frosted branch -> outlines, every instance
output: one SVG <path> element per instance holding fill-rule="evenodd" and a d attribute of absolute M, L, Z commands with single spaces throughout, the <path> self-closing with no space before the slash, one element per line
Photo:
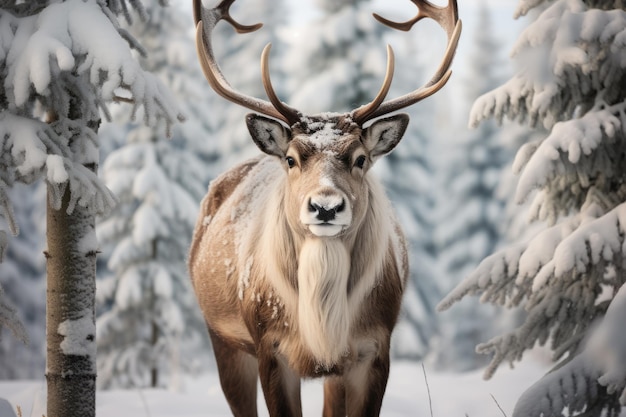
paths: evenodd
<path fill-rule="evenodd" d="M 518 267 L 520 257 L 528 247 L 526 243 L 513 246 L 488 257 L 481 262 L 474 272 L 467 277 L 442 300 L 437 307 L 440 312 L 451 307 L 455 302 L 460 301 L 465 295 L 472 294 L 483 293 L 482 301 L 492 300 L 500 304 L 505 304 L 515 292 L 516 286 L 515 281 L 518 274 Z"/>
<path fill-rule="evenodd" d="M 0 138 L 2 138 L 2 148 L 12 154 L 11 165 L 4 167 L 7 171 L 16 173 L 11 177 L 22 182 L 29 183 L 44 176 L 49 186 L 49 195 L 53 207 L 60 208 L 66 182 L 73 194 L 68 209 L 70 213 L 77 204 L 92 209 L 94 214 L 108 212 L 115 204 L 115 198 L 96 175 L 80 163 L 97 161 L 96 138 L 94 131 L 67 120 L 56 122 L 51 126 L 35 120 L 14 115 L 5 111 L 0 116 Z M 12 212 L 2 185 L 0 191 L 0 205 L 4 210 L 12 232 L 17 234 L 17 226 L 13 220 Z M 81 140 L 74 141 L 74 146 L 81 149 L 70 149 L 66 144 L 73 135 L 79 135 Z M 60 130 L 63 136 L 58 135 L 54 130 Z M 77 152 L 81 157 L 74 157 Z"/>
<path fill-rule="evenodd" d="M 17 107 L 25 106 L 31 99 L 32 91 L 41 96 L 49 96 L 60 73 L 67 72 L 87 75 L 90 85 L 96 86 L 97 102 L 108 102 L 114 99 L 116 88 L 128 89 L 135 103 L 133 115 L 139 106 L 144 106 L 146 122 L 153 124 L 159 119 L 164 119 L 168 127 L 183 118 L 172 96 L 157 78 L 142 69 L 132 54 L 124 34 L 106 10 L 94 1 L 70 0 L 66 2 L 51 4 L 35 18 L 16 18 L 0 11 L 0 19 L 14 19 L 14 26 L 20 27 L 20 31 L 16 32 L 13 39 L 7 39 L 3 44 L 10 45 L 6 58 L 8 66 L 5 88 Z M 141 14 L 142 6 L 138 1 L 134 5 Z M 95 31 L 99 36 L 92 36 Z"/>
<path fill-rule="evenodd" d="M 626 315 L 626 285 L 622 285 L 613 299 L 600 326 L 594 334 L 584 354 L 590 357 L 590 361 L 602 372 L 598 380 L 600 384 L 606 387 L 609 394 L 618 394 L 621 405 L 626 405 L 626 338 L 623 331 L 623 322 Z"/>
<path fill-rule="evenodd" d="M 593 172 L 593 168 L 601 162 L 606 163 L 609 158 L 604 154 L 597 155 L 598 163 L 589 159 L 597 156 L 593 154 L 602 147 L 601 151 L 610 153 L 609 145 L 613 145 L 618 135 L 622 138 L 624 128 L 622 124 L 626 103 L 622 103 L 607 108 L 601 103 L 597 103 L 596 107 L 580 118 L 558 123 L 553 128 L 551 134 L 538 146 L 532 144 L 522 148 L 516 157 L 514 168 L 517 172 L 523 170 L 516 192 L 516 200 L 521 203 L 533 189 L 542 187 L 555 178 L 562 175 L 562 154 L 566 154 L 565 162 L 582 175 L 588 175 L 590 164 Z M 603 164 L 602 170 L 606 170 L 607 166 Z M 580 178 L 577 174 L 575 182 Z"/>
<path fill-rule="evenodd" d="M 620 415 L 621 406 L 626 405 L 626 341 L 623 331 L 623 320 L 626 315 L 626 288 L 622 286 L 610 304 L 601 323 L 593 334 L 584 350 L 573 359 L 548 374 L 526 391 L 519 400 L 514 410 L 513 417 L 520 416 L 561 415 L 566 408 L 571 416 L 584 411 L 586 415 Z M 609 414 L 601 414 L 604 409 Z"/>
<path fill-rule="evenodd" d="M 523 353 L 537 344 L 544 344 L 550 340 L 556 358 L 576 352 L 587 329 L 596 317 L 602 317 L 609 305 L 600 299 L 606 288 L 619 288 L 626 278 L 623 269 L 616 267 L 613 273 L 607 273 L 607 265 L 623 265 L 624 234 L 621 221 L 626 219 L 626 203 L 607 213 L 596 204 L 589 203 L 581 213 L 539 233 L 526 244 L 519 244 L 488 257 L 439 304 L 438 310 L 448 308 L 467 294 L 481 294 L 481 301 L 513 307 L 523 303 L 528 315 L 521 326 L 509 333 L 495 338 L 478 346 L 477 352 L 495 354 L 485 373 L 486 378 L 490 378 L 503 361 L 513 362 L 521 359 Z"/>
<path fill-rule="evenodd" d="M 79 164 L 75 164 L 69 172 L 70 199 L 67 210 L 68 215 L 72 213 L 76 205 L 87 208 L 94 214 L 106 214 L 117 202 L 116 198 L 113 194 L 102 182 L 93 171 Z"/>
<path fill-rule="evenodd" d="M 621 100 L 619 90 L 612 87 L 621 83 L 624 75 L 624 66 L 617 53 L 626 46 L 626 11 L 591 9 L 580 0 L 557 0 L 538 17 L 520 36 L 511 54 L 519 58 L 522 69 L 507 83 L 479 98 L 475 103 L 470 114 L 469 126 L 475 126 L 483 119 L 492 117 L 499 121 L 506 117 L 535 127 L 540 121 L 546 129 L 575 113 L 578 107 L 600 92 L 604 92 L 607 103 L 613 104 Z M 538 0 L 521 1 L 518 11 L 522 14 L 539 4 Z"/>
<path fill-rule="evenodd" d="M 602 415 L 602 409 L 607 409 L 610 416 L 618 416 L 621 410 L 615 399 L 611 400 L 605 389 L 598 384 L 597 379 L 600 375 L 597 369 L 584 356 L 580 355 L 560 368 L 549 373 L 527 390 L 518 401 L 513 412 L 513 417 L 532 417 L 547 416 L 580 415 L 584 411 L 587 416 Z"/>
<path fill-rule="evenodd" d="M 562 240 L 555 249 L 551 261 L 545 265 L 535 279 L 532 288 L 536 290 L 546 284 L 549 277 L 559 278 L 573 270 L 577 273 L 583 274 L 594 268 L 598 264 L 602 262 L 612 262 L 626 255 L 623 251 L 624 237 L 626 233 L 626 203 L 623 203 L 608 213 L 596 219 L 592 218 L 585 221 L 573 232 Z"/>
<path fill-rule="evenodd" d="M 123 39 L 129 44 L 131 48 L 137 50 L 139 54 L 143 57 L 147 57 L 148 53 L 146 49 L 126 30 L 122 28 L 118 28 L 118 32 Z"/>

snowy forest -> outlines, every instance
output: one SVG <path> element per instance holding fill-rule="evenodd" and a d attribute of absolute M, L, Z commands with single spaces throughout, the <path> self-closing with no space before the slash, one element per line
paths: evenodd
<path fill-rule="evenodd" d="M 525 386 L 507 416 L 619 416 L 626 401 L 626 339 L 618 324 L 626 315 L 625 225 L 620 224 L 626 205 L 626 147 L 622 147 L 626 121 L 626 7 L 622 0 L 460 0 L 459 14 L 464 26 L 449 83 L 441 92 L 406 110 L 411 120 L 401 144 L 373 168 L 385 189 L 409 243 L 410 276 L 392 341 L 391 360 L 422 365 L 414 379 L 423 380 L 422 368 L 432 375 L 480 371 L 489 380 L 507 364 L 518 367 L 528 360 L 541 362 L 542 376 L 516 383 Z M 187 270 L 187 258 L 199 208 L 210 182 L 227 169 L 259 153 L 246 128 L 246 110 L 219 97 L 209 86 L 197 60 L 191 0 L 9 0 L 0 2 L 0 285 L 0 417 L 4 417 L 3 387 L 18 381 L 48 379 L 48 417 L 95 414 L 95 391 L 154 389 L 184 390 L 187 379 L 216 372 L 210 340 Z M 385 74 L 386 44 L 394 46 L 397 68 L 389 95 L 396 98 L 429 80 L 445 50 L 445 33 L 431 21 L 420 22 L 412 32 L 391 31 L 371 17 L 374 12 L 401 22 L 415 16 L 415 4 L 400 0 L 237 0 L 231 10 L 239 23 L 264 23 L 261 31 L 240 35 L 225 23 L 215 26 L 216 54 L 229 82 L 252 97 L 265 97 L 259 64 L 263 46 L 272 42 L 272 81 L 280 98 L 307 114 L 347 111 L 372 99 Z M 50 389 L 69 372 L 79 377 L 82 392 Z M 61 412 L 65 398 L 75 398 L 83 408 L 76 414 Z M 412 415 L 411 409 L 399 409 L 398 415 Z M 65 363 L 67 355 L 82 360 Z"/>

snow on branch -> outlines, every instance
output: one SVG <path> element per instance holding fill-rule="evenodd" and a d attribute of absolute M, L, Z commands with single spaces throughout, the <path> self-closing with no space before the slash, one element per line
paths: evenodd
<path fill-rule="evenodd" d="M 586 65 L 590 67 L 593 61 L 586 58 L 592 58 L 588 50 L 584 49 L 584 44 L 590 44 L 607 43 L 614 49 L 623 42 L 626 31 L 626 13 L 622 10 L 612 10 L 590 9 L 586 3 L 581 0 L 560 0 L 555 2 L 532 23 L 521 35 L 513 48 L 512 55 L 516 55 L 526 48 L 533 47 L 544 44 L 551 40 L 555 43 L 551 50 L 552 64 L 558 69 L 562 69 L 564 64 Z M 612 45 L 612 41 L 618 43 Z M 558 71 L 556 75 L 562 75 Z"/>
<path fill-rule="evenodd" d="M 479 97 L 474 103 L 470 112 L 469 127 L 476 128 L 481 121 L 490 117 L 495 118 L 500 124 L 505 116 L 513 120 L 517 119 L 523 123 L 527 114 L 527 109 L 531 107 L 532 97 L 534 93 L 534 84 L 519 74 L 517 74 L 501 86 Z"/>
<path fill-rule="evenodd" d="M 509 307 L 516 307 L 522 301 L 517 295 L 525 289 L 530 289 L 532 284 L 530 278 L 537 274 L 543 267 L 552 261 L 555 250 L 563 238 L 571 234 L 580 225 L 580 218 L 575 216 L 542 231 L 527 242 L 519 243 L 502 250 L 484 259 L 475 270 L 441 301 L 438 307 L 439 311 L 447 309 L 466 295 L 482 293 L 481 302 L 489 302 Z"/>
<path fill-rule="evenodd" d="M 596 380 L 601 374 L 583 355 L 579 355 L 561 367 L 549 373 L 524 392 L 516 404 L 512 417 L 529 417 L 575 415 L 585 415 L 589 416 L 604 415 L 601 411 L 606 408 L 609 412 L 608 416 L 619 416 L 620 409 L 619 404 L 607 398 L 607 392 Z"/>
<path fill-rule="evenodd" d="M 513 166 L 514 172 L 522 172 L 515 196 L 518 203 L 522 203 L 533 189 L 543 187 L 550 181 L 563 174 L 563 163 L 569 163 L 571 169 L 576 170 L 575 182 L 579 182 L 581 177 L 607 171 L 607 166 L 611 166 L 610 159 L 606 154 L 617 139 L 616 135 L 623 136 L 626 103 L 622 103 L 608 107 L 603 103 L 597 103 L 595 108 L 586 113 L 583 117 L 557 123 L 553 128 L 549 136 L 539 145 L 532 143 L 522 146 L 516 157 Z M 567 154 L 566 158 L 562 158 L 562 154 Z M 596 152 L 601 147 L 601 152 Z"/>
<path fill-rule="evenodd" d="M 448 309 L 456 302 L 461 300 L 465 295 L 483 293 L 482 300 L 493 300 L 497 303 L 506 306 L 515 293 L 515 283 L 518 272 L 519 259 L 526 249 L 528 245 L 523 243 L 509 247 L 488 257 L 481 262 L 473 273 L 468 276 L 460 283 L 438 304 L 437 309 L 441 311 Z"/>
<path fill-rule="evenodd" d="M 550 340 L 556 360 L 567 353 L 573 354 L 579 346 L 586 331 L 593 319 L 604 315 L 609 303 L 605 301 L 607 291 L 617 291 L 624 283 L 624 272 L 622 267 L 625 249 L 626 223 L 626 202 L 607 212 L 591 199 L 581 212 L 539 233 L 527 243 L 517 245 L 501 251 L 485 259 L 476 270 L 447 295 L 438 306 L 439 311 L 445 309 L 468 294 L 481 294 L 481 301 L 513 307 L 521 305 L 524 301 L 524 307 L 528 314 L 523 324 L 509 333 L 495 338 L 476 347 L 478 353 L 493 353 L 493 358 L 485 373 L 485 378 L 490 378 L 502 362 L 521 360 L 523 353 L 537 344 L 543 345 Z"/>
<path fill-rule="evenodd" d="M 622 285 L 613 299 L 602 322 L 591 339 L 585 353 L 591 357 L 591 361 L 600 369 L 602 374 L 598 380 L 600 384 L 606 387 L 609 394 L 619 394 L 619 400 L 622 405 L 626 405 L 626 336 L 623 331 L 624 317 L 626 317 L 626 285 Z"/>
<path fill-rule="evenodd" d="M 622 330 L 626 309 L 626 175 L 624 169 L 626 154 L 626 103 L 622 86 L 626 75 L 626 12 L 621 1 L 579 0 L 521 0 L 516 14 L 521 15 L 536 7 L 543 6 L 535 21 L 521 34 L 513 50 L 522 67 L 514 77 L 501 87 L 479 98 L 471 111 L 470 124 L 474 126 L 486 118 L 493 117 L 500 121 L 505 117 L 534 126 L 541 125 L 551 133 L 544 139 L 531 141 L 520 148 L 513 167 L 520 176 L 515 199 L 521 203 L 536 189 L 530 209 L 530 219 L 546 221 L 545 229 L 528 241 L 502 250 L 487 258 L 439 304 L 438 309 L 446 309 L 467 294 L 479 294 L 482 301 L 512 307 L 523 306 L 527 316 L 518 327 L 477 347 L 477 351 L 494 355 L 484 377 L 490 378 L 502 362 L 520 361 L 524 353 L 538 345 L 549 344 L 558 367 L 526 392 L 513 412 L 516 417 L 576 415 L 619 415 L 618 396 L 626 406 L 626 339 Z"/>
<path fill-rule="evenodd" d="M 626 314 L 626 286 L 622 285 L 610 304 L 602 321 L 589 339 L 582 353 L 546 375 L 523 394 L 517 404 L 513 413 L 513 417 L 549 415 L 562 416 L 564 410 L 568 410 L 570 416 L 584 411 L 588 415 L 600 415 L 603 409 L 609 413 L 604 415 L 620 415 L 621 407 L 626 405 L 626 337 L 623 331 L 623 321 Z"/>
<path fill-rule="evenodd" d="M 626 35 L 626 11 L 591 9 L 581 0 L 557 0 L 520 34 L 511 54 L 519 59 L 522 69 L 505 84 L 479 98 L 471 109 L 469 125 L 474 127 L 483 119 L 492 117 L 501 122 L 504 117 L 534 126 L 541 122 L 546 129 L 574 113 L 579 105 L 598 92 L 604 91 L 606 103 L 614 104 L 619 98 L 619 92 L 613 87 L 619 84 L 624 75 Z M 523 13 L 537 5 L 539 0 L 521 2 L 519 11 Z"/>
<path fill-rule="evenodd" d="M 26 183 L 30 183 L 41 175 L 44 169 L 48 155 L 44 141 L 55 133 L 45 123 L 28 118 L 15 115 L 5 111 L 0 114 L 0 141 L 3 151 L 3 162 L 4 170 L 2 174 L 7 185 L 11 186 L 16 179 Z"/>
<path fill-rule="evenodd" d="M 110 18 L 110 12 L 104 12 L 105 7 L 94 0 L 69 0 L 64 2 L 51 4 L 38 15 L 18 19 L 5 11 L 0 11 L 0 20 L 13 20 L 7 27 L 15 28 L 1 43 L 0 62 L 5 61 L 8 71 L 4 84 L 10 102 L 18 108 L 28 105 L 33 93 L 42 96 L 49 96 L 54 83 L 62 72 L 70 72 L 79 76 L 85 74 L 96 92 L 99 102 L 110 102 L 116 99 L 118 89 L 127 90 L 133 103 L 133 117 L 141 105 L 144 109 L 145 122 L 152 124 L 158 119 L 164 119 L 169 127 L 173 123 L 183 119 L 170 93 L 155 76 L 143 70 L 133 55 L 116 22 Z"/>
<path fill-rule="evenodd" d="M 5 181 L 0 179 L 0 202 L 12 225 L 12 211 L 8 199 L 2 199 L 3 185 L 10 186 L 16 181 L 30 183 L 43 176 L 49 186 L 49 193 L 54 208 L 61 208 L 61 200 L 66 187 L 70 186 L 71 196 L 70 203 L 67 210 L 70 214 L 77 205 L 90 209 L 94 214 L 108 212 L 115 204 L 116 200 L 114 196 L 104 185 L 94 172 L 74 160 L 73 151 L 68 144 L 73 135 L 95 139 L 95 133 L 86 127 L 80 127 L 67 120 L 56 122 L 51 125 L 34 119 L 18 116 L 7 111 L 0 113 L 0 145 L 7 157 L 3 159 Z M 73 131 L 63 136 L 59 136 L 56 131 Z M 85 141 L 75 141 L 85 148 Z M 83 156 L 91 152 L 83 151 Z M 13 234 L 17 233 L 16 225 Z"/>
<path fill-rule="evenodd" d="M 624 203 L 599 218 L 591 218 L 581 222 L 580 226 L 568 236 L 562 239 L 556 247 L 550 261 L 544 264 L 540 271 L 536 274 L 533 284 L 533 291 L 537 290 L 548 283 L 551 278 L 561 278 L 573 270 L 577 273 L 583 274 L 593 269 L 602 262 L 611 262 L 622 259 L 625 254 L 623 246 L 626 233 L 626 203 Z"/>

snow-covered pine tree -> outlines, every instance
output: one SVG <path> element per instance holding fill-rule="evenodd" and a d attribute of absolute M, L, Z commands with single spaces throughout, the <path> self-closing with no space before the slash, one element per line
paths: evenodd
<path fill-rule="evenodd" d="M 467 294 L 481 294 L 482 300 L 510 307 L 521 305 L 528 311 L 522 326 L 477 347 L 482 352 L 495 354 L 485 376 L 490 377 L 501 362 L 520 360 L 524 352 L 539 344 L 549 343 L 558 366 L 527 391 L 517 403 L 513 416 L 559 416 L 565 413 L 590 416 L 617 415 L 626 401 L 626 340 L 623 336 L 623 321 L 626 316 L 626 275 L 624 260 L 626 214 L 626 146 L 626 10 L 622 1 L 560 0 L 555 1 L 523 0 L 518 4 L 518 17 L 538 7 L 537 19 L 520 35 L 513 52 L 519 58 L 521 69 L 505 84 L 477 100 L 471 113 L 471 124 L 477 124 L 484 118 L 493 117 L 499 120 L 505 117 L 534 126 L 540 125 L 549 130 L 548 136 L 520 147 L 513 168 L 521 174 L 515 197 L 521 202 L 536 190 L 530 214 L 533 219 L 546 221 L 546 227 L 530 240 L 513 245 L 486 258 L 473 273 L 443 300 L 440 307 L 446 308 Z"/>
<path fill-rule="evenodd" d="M 205 326 L 198 309 L 186 268 L 187 250 L 195 222 L 199 198 L 204 191 L 202 167 L 197 158 L 186 149 L 182 138 L 175 136 L 171 142 L 156 138 L 154 132 L 146 128 L 135 128 L 128 134 L 128 144 L 109 155 L 103 167 L 104 181 L 119 198 L 120 202 L 111 215 L 99 225 L 99 236 L 105 245 L 114 245 L 108 264 L 113 273 L 99 280 L 98 299 L 107 308 L 98 316 L 97 327 L 99 387 L 134 387 L 161 386 L 174 383 L 178 370 L 188 370 L 195 364 L 189 350 L 203 341 L 207 342 Z"/>
<path fill-rule="evenodd" d="M 290 104 L 306 113 L 330 111 L 349 111 L 371 100 L 378 90 L 385 73 L 386 56 L 384 38 L 389 31 L 372 17 L 373 6 L 370 0 L 344 0 L 340 1 L 318 0 L 318 4 L 322 10 L 322 16 L 300 29 L 297 37 L 293 37 L 291 47 L 284 60 Z M 426 353 L 428 340 L 434 329 L 434 307 L 431 298 L 439 299 L 436 286 L 432 285 L 434 261 L 428 238 L 433 235 L 426 231 L 432 206 L 427 191 L 428 176 L 432 174 L 428 163 L 426 139 L 428 127 L 432 125 L 426 109 L 432 102 L 428 101 L 423 105 L 417 105 L 411 109 L 411 123 L 402 143 L 375 168 L 385 185 L 411 244 L 411 280 L 404 305 L 403 316 L 394 334 L 394 354 L 406 357 L 420 357 Z M 404 94 L 425 82 L 419 77 L 423 72 L 417 61 L 419 46 L 409 36 L 397 35 L 391 43 L 402 55 L 401 64 L 410 68 L 396 69 L 390 96 Z"/>
<path fill-rule="evenodd" d="M 502 225 L 505 214 L 505 205 L 498 195 L 499 182 L 506 165 L 512 158 L 512 152 L 500 137 L 507 132 L 499 132 L 494 120 L 484 121 L 476 130 L 458 130 L 438 143 L 443 149 L 433 153 L 441 155 L 441 169 L 443 173 L 437 207 L 436 234 L 439 262 L 443 269 L 440 285 L 443 294 L 447 293 L 475 268 L 481 260 L 493 252 L 503 237 Z M 430 358 L 438 368 L 464 371 L 476 368 L 485 364 L 484 357 L 475 354 L 475 345 L 495 334 L 496 321 L 489 318 L 493 316 L 493 309 L 465 300 L 451 311 L 441 314 L 437 347 Z M 489 10 L 483 2 L 479 9 L 463 84 L 465 98 L 469 104 L 502 82 L 500 45 L 496 40 Z"/>
<path fill-rule="evenodd" d="M 0 30 L 3 35 L 0 47 L 0 65 L 3 75 L 0 90 L 0 132 L 3 168 L 0 174 L 0 202 L 11 233 L 17 234 L 15 218 L 6 190 L 16 182 L 31 183 L 42 177 L 47 186 L 47 371 L 47 417 L 95 416 L 95 268 L 98 245 L 95 233 L 95 215 L 111 209 L 116 199 L 97 177 L 100 113 L 108 114 L 105 103 L 118 99 L 133 102 L 133 115 L 140 107 L 145 109 L 144 120 L 149 124 L 163 117 L 170 125 L 181 117 L 170 96 L 155 78 L 143 70 L 131 52 L 136 43 L 119 25 L 116 16 L 123 15 L 130 20 L 129 6 L 125 1 L 68 0 L 64 1 L 3 2 L 0 11 Z M 6 234 L 5 230 L 0 237 L 0 246 L 6 247 Z M 140 1 L 131 1 L 130 5 L 143 12 Z"/>
<path fill-rule="evenodd" d="M 110 271 L 98 280 L 98 301 L 100 312 L 97 319 L 98 371 L 98 386 L 103 388 L 118 387 L 152 387 L 176 384 L 179 371 L 188 371 L 198 364 L 197 350 L 208 352 L 208 336 L 187 273 L 186 262 L 188 247 L 195 224 L 199 202 L 206 190 L 205 169 L 197 155 L 197 141 L 206 141 L 206 131 L 190 131 L 177 125 L 170 140 L 145 127 L 129 124 L 126 130 L 127 143 L 106 157 L 103 169 L 104 182 L 120 200 L 113 212 L 98 224 L 98 236 L 104 247 Z M 175 7 L 167 9 L 151 4 L 145 9 L 148 17 L 145 23 L 131 27 L 130 31 L 148 51 L 150 58 L 143 67 L 160 76 L 185 109 L 197 113 L 206 110 L 207 99 L 198 90 L 202 75 L 197 65 L 188 65 L 195 60 L 194 43 L 189 33 L 191 18 Z M 208 92 L 205 81 L 200 88 Z M 206 111 L 204 118 L 210 117 L 210 112 Z"/>

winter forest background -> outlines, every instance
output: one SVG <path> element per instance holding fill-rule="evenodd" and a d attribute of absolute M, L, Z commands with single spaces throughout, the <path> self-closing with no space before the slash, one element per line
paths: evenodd
<path fill-rule="evenodd" d="M 536 345 L 549 345 L 560 369 L 539 381 L 518 403 L 517 416 L 539 410 L 537 398 L 546 397 L 555 416 L 563 410 L 618 410 L 626 380 L 626 343 L 615 329 L 624 313 L 623 262 L 624 146 L 626 54 L 626 11 L 621 1 L 543 0 L 460 2 L 459 9 L 465 26 L 450 83 L 437 95 L 408 109 L 412 121 L 401 145 L 376 166 L 411 244 L 411 278 L 393 343 L 394 357 L 425 362 L 430 369 L 454 372 L 485 368 L 490 376 L 501 362 L 515 362 Z M 96 298 L 98 388 L 176 387 L 184 375 L 201 373 L 211 367 L 210 345 L 186 272 L 186 256 L 200 200 L 210 180 L 232 165 L 258 152 L 244 126 L 245 111 L 212 93 L 196 61 L 190 2 L 174 1 L 165 9 L 157 0 L 145 0 L 142 7 L 121 13 L 119 29 L 135 42 L 133 56 L 171 92 L 178 109 L 163 108 L 165 121 L 157 122 L 151 106 L 137 109 L 127 98 L 109 94 L 108 119 L 98 129 L 99 176 L 118 201 L 98 217 L 96 230 L 99 246 Z M 443 52 L 445 35 L 433 22 L 422 22 L 408 36 L 390 32 L 370 18 L 373 11 L 400 21 L 415 14 L 410 1 L 322 0 L 308 2 L 238 0 L 232 13 L 243 23 L 264 22 L 264 29 L 252 35 L 236 35 L 228 25 L 217 25 L 217 54 L 230 82 L 250 95 L 263 96 L 259 64 L 261 47 L 272 41 L 272 76 L 280 98 L 305 112 L 345 111 L 372 98 L 385 72 L 385 43 L 393 44 L 398 61 L 390 96 L 400 95 L 429 79 Z M 15 162 L 20 116 L 9 103 L 30 88 L 11 68 L 10 40 L 19 40 L 19 2 L 0 2 L 0 48 L 4 88 L 0 97 L 1 162 L 0 191 L 0 318 L 14 325 L 0 328 L 0 379 L 41 378 L 45 367 L 46 188 L 56 180 L 51 158 L 39 168 L 30 160 Z M 48 95 L 46 73 L 29 76 L 38 93 Z M 55 59 L 56 71 L 68 66 L 61 53 Z M 187 121 L 171 125 L 179 111 Z"/>

